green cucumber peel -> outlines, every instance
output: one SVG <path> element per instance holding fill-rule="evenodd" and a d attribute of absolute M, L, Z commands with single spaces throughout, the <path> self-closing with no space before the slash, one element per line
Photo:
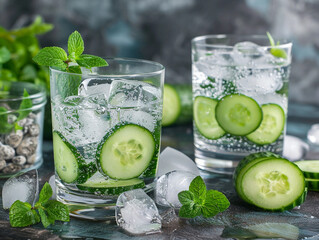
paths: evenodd
<path fill-rule="evenodd" d="M 203 215 L 206 219 L 214 216 L 221 212 L 225 211 L 229 206 L 230 204 L 226 196 L 222 193 L 218 191 L 214 190 L 207 190 L 204 180 L 199 176 L 195 177 L 189 186 L 189 190 L 183 191 L 178 194 L 178 198 L 182 206 L 179 212 L 179 217 L 186 218 L 194 218 L 198 216 Z"/>
<path fill-rule="evenodd" d="M 10 223 L 12 227 L 24 227 L 39 223 L 41 221 L 44 227 L 46 228 L 50 225 L 55 223 L 56 220 L 63 221 L 69 221 L 69 210 L 67 206 L 62 203 L 55 200 L 50 200 L 52 193 L 52 189 L 50 185 L 46 182 L 43 187 L 39 195 L 39 199 L 33 207 L 27 202 L 23 202 L 18 200 L 14 202 L 10 208 L 9 215 Z"/>

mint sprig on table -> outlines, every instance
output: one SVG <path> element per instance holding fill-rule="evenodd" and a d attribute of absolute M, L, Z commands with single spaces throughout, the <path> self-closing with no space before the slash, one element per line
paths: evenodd
<path fill-rule="evenodd" d="M 29 95 L 26 89 L 24 89 L 23 98 L 17 111 L 18 112 L 18 116 L 16 120 L 12 123 L 8 123 L 8 115 L 6 114 L 9 110 L 4 107 L 0 107 L 0 134 L 3 134 L 11 132 L 13 128 L 16 130 L 20 130 L 24 128 L 20 126 L 19 126 L 18 122 L 28 116 L 31 111 L 32 105 L 33 107 L 32 101 L 29 97 Z"/>
<path fill-rule="evenodd" d="M 275 47 L 281 44 L 279 43 L 281 42 L 277 41 L 276 45 L 275 42 L 273 38 L 269 32 L 267 32 L 267 36 L 269 40 L 270 44 L 273 47 L 270 49 L 270 53 L 274 56 L 278 58 L 280 58 L 287 59 L 287 55 L 285 51 L 283 49 L 277 48 Z"/>
<path fill-rule="evenodd" d="M 22 202 L 18 200 L 14 202 L 10 208 L 9 216 L 10 220 L 11 227 L 25 227 L 30 225 L 39 223 L 41 221 L 45 228 L 52 224 L 54 224 L 56 220 L 63 221 L 69 221 L 69 210 L 67 206 L 62 203 L 55 200 L 49 200 L 52 195 L 52 190 L 50 185 L 46 182 L 43 187 L 39 195 L 39 200 L 33 208 L 28 202 Z"/>
<path fill-rule="evenodd" d="M 189 190 L 183 191 L 178 194 L 178 198 L 182 205 L 179 212 L 179 217 L 186 218 L 193 218 L 202 215 L 207 218 L 212 217 L 219 213 L 225 211 L 229 207 L 230 203 L 227 198 L 224 194 L 216 190 L 207 190 L 204 180 L 199 176 L 195 177 L 189 186 Z"/>
<path fill-rule="evenodd" d="M 97 56 L 87 54 L 83 54 L 84 50 L 84 42 L 81 35 L 78 31 L 74 31 L 68 38 L 68 56 L 65 50 L 59 47 L 46 47 L 40 50 L 37 55 L 32 59 L 40 65 L 54 67 L 60 70 L 69 72 L 74 73 L 81 73 L 81 67 L 89 68 L 96 67 L 108 66 L 108 63 L 104 59 Z"/>

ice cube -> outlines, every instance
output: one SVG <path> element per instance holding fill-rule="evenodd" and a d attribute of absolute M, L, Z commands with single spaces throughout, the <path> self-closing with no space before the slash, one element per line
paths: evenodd
<path fill-rule="evenodd" d="M 279 74 L 275 74 L 271 71 L 267 71 L 265 72 L 253 72 L 252 74 L 248 75 L 247 75 L 236 81 L 238 91 L 243 94 L 256 93 L 258 94 L 261 93 L 263 94 L 272 93 L 281 88 L 283 84 L 281 77 Z"/>
<path fill-rule="evenodd" d="M 141 81 L 120 79 L 121 80 L 115 80 L 111 83 L 110 92 L 109 102 L 112 106 L 121 107 L 139 107 L 149 105 L 149 103 L 155 102 L 160 99 L 161 95 L 160 89 L 153 86 L 147 83 Z"/>
<path fill-rule="evenodd" d="M 174 208 L 171 208 L 165 211 L 166 212 L 161 213 L 162 225 L 163 228 L 177 228 L 179 224 L 179 217 L 177 216 Z"/>
<path fill-rule="evenodd" d="M 142 234 L 159 232 L 161 228 L 161 218 L 159 214 L 158 210 L 153 200 L 141 189 L 135 189 L 123 193 L 118 197 L 115 211 L 116 221 L 118 225 L 128 232 L 134 234 Z"/>
<path fill-rule="evenodd" d="M 313 124 L 309 130 L 307 134 L 308 141 L 312 144 L 315 145 L 319 146 L 319 124 Z"/>
<path fill-rule="evenodd" d="M 82 81 L 78 89 L 78 95 L 83 96 L 84 96 L 98 95 L 103 94 L 107 100 L 109 96 L 109 93 L 112 80 L 111 79 L 99 78 L 89 78 Z"/>
<path fill-rule="evenodd" d="M 39 190 L 38 179 L 38 174 L 37 170 L 32 170 L 27 172 L 22 172 L 9 178 L 4 184 L 2 190 L 2 200 L 4 209 L 9 209 L 13 203 L 17 200 L 30 203 L 33 206 L 37 198 Z"/>
<path fill-rule="evenodd" d="M 125 110 L 121 110 L 119 115 L 120 117 L 120 121 L 125 122 L 127 122 L 139 125 L 146 128 L 147 129 L 151 132 L 153 132 L 155 128 L 156 124 L 156 120 L 155 119 L 151 114 L 140 110 L 132 109 L 127 109 Z"/>
<path fill-rule="evenodd" d="M 175 149 L 170 147 L 166 147 L 162 152 L 160 155 L 158 165 L 156 176 L 157 177 L 161 176 L 169 172 L 176 170 L 181 171 L 185 171 L 190 172 L 197 176 L 200 175 L 199 171 L 196 165 L 193 160 L 192 160 L 187 156 L 183 153 Z"/>
<path fill-rule="evenodd" d="M 55 179 L 55 175 L 52 175 L 50 178 L 48 183 L 49 183 L 52 189 L 52 193 L 53 191 L 51 198 L 49 199 L 54 199 L 52 200 L 56 199 L 56 190 Z"/>
<path fill-rule="evenodd" d="M 264 53 L 264 52 L 263 48 L 255 43 L 247 41 L 242 41 L 244 42 L 240 42 L 234 45 L 234 51 L 235 53 L 244 57 L 254 58 L 259 57 Z"/>
<path fill-rule="evenodd" d="M 287 135 L 286 135 L 284 139 L 284 143 L 283 154 L 284 157 L 291 161 L 295 161 L 303 159 L 306 155 L 309 150 L 309 145 L 303 141 L 299 138 L 293 136 Z"/>
<path fill-rule="evenodd" d="M 182 191 L 190 189 L 189 188 L 189 186 L 192 181 L 197 176 L 196 174 L 184 171 L 174 171 L 166 174 L 162 176 L 155 180 L 156 181 L 155 190 L 155 195 L 156 203 L 163 206 L 167 206 L 175 208 L 179 208 L 182 206 L 178 198 L 178 193 Z"/>

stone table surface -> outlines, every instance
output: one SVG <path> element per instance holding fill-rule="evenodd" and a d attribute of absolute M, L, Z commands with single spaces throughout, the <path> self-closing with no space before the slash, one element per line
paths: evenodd
<path fill-rule="evenodd" d="M 260 235 L 253 233 L 248 229 L 255 228 L 259 229 L 259 233 L 263 231 L 262 228 L 267 228 L 270 233 L 267 238 L 278 239 L 319 239 L 319 192 L 309 192 L 305 203 L 293 210 L 280 213 L 273 213 L 261 211 L 253 208 L 242 202 L 237 196 L 234 190 L 230 176 L 219 175 L 201 171 L 201 175 L 205 181 L 208 189 L 215 189 L 221 191 L 227 196 L 231 203 L 229 209 L 213 218 L 208 219 L 198 218 L 191 220 L 181 220 L 162 229 L 161 233 L 144 236 L 132 236 L 128 235 L 117 226 L 115 222 L 96 221 L 82 220 L 73 218 L 67 223 L 58 222 L 53 226 L 51 226 L 46 229 L 40 224 L 24 228 L 12 228 L 9 223 L 9 218 L 8 211 L 2 210 L 2 199 L 0 210 L 0 239 L 247 239 L 266 238 L 264 234 Z M 193 158 L 193 146 L 192 125 L 185 126 L 173 127 L 164 128 L 162 134 L 162 149 L 168 146 L 178 149 Z M 53 163 L 52 146 L 52 142 L 48 141 L 44 141 L 44 164 L 38 169 L 40 181 L 40 188 L 47 181 L 54 172 Z M 319 152 L 313 152 L 311 150 L 305 158 L 319 159 Z M 288 127 L 288 132 L 294 130 L 299 126 L 293 126 L 293 121 Z M 1 189 L 5 181 L 1 179 L 0 184 Z"/>

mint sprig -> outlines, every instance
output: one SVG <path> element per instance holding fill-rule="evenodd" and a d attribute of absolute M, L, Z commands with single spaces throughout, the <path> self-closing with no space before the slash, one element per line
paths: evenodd
<path fill-rule="evenodd" d="M 183 191 L 178 194 L 178 198 L 182 205 L 179 212 L 179 217 L 186 218 L 193 218 L 202 215 L 207 218 L 212 217 L 219 213 L 224 211 L 228 208 L 230 204 L 226 196 L 222 193 L 218 191 L 214 190 L 209 190 L 207 191 L 205 183 L 203 179 L 199 176 L 195 177 L 189 186 L 189 190 Z"/>
<path fill-rule="evenodd" d="M 22 202 L 18 200 L 14 202 L 10 208 L 9 215 L 11 227 L 23 227 L 38 223 L 41 221 L 44 227 L 46 228 L 50 225 L 55 223 L 56 220 L 63 221 L 69 221 L 69 210 L 67 206 L 62 203 L 55 200 L 49 200 L 52 195 L 52 189 L 50 185 L 46 182 L 43 187 L 39 195 L 39 201 L 35 203 L 35 205 L 33 208 L 28 202 Z"/>
<path fill-rule="evenodd" d="M 33 59 L 37 64 L 45 66 L 55 67 L 61 70 L 70 72 L 75 73 L 81 73 L 80 68 L 81 67 L 89 68 L 96 67 L 108 66 L 108 63 L 103 59 L 99 57 L 93 55 L 83 54 L 84 50 L 84 42 L 81 35 L 78 31 L 74 31 L 68 38 L 68 55 L 62 48 L 56 47 L 48 47 L 41 49 L 37 55 Z M 73 65 L 76 64 L 76 66 Z"/>
<path fill-rule="evenodd" d="M 277 48 L 275 47 L 281 44 L 280 43 L 278 40 L 276 45 L 275 42 L 273 38 L 269 32 L 267 32 L 267 36 L 269 40 L 270 44 L 273 47 L 270 49 L 270 53 L 274 56 L 278 58 L 288 59 L 287 58 L 287 54 L 283 49 Z"/>

